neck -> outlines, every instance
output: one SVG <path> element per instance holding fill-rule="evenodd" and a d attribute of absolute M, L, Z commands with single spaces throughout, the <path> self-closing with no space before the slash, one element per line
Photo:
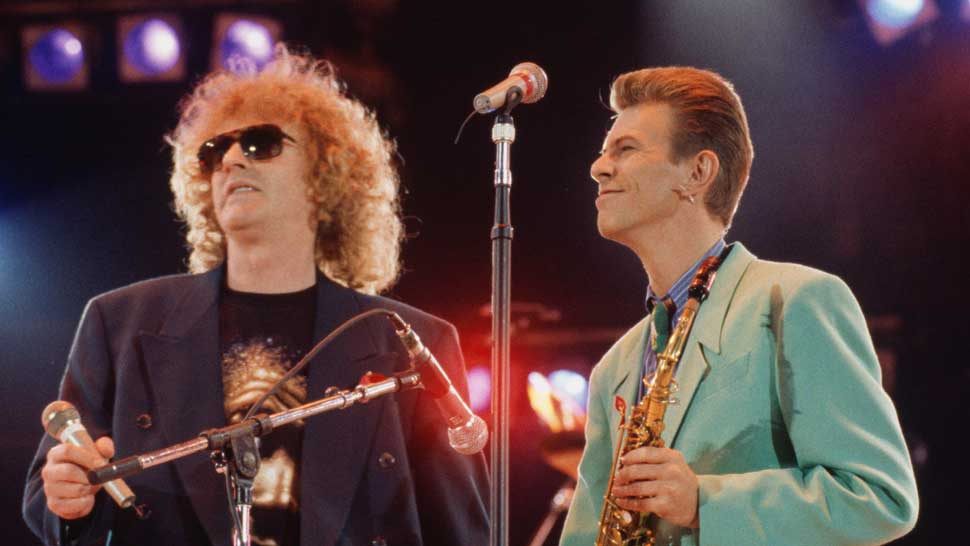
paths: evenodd
<path fill-rule="evenodd" d="M 316 283 L 316 269 L 313 240 L 308 245 L 304 240 L 298 244 L 291 242 L 287 244 L 269 240 L 240 240 L 229 237 L 227 252 L 227 283 L 230 288 L 237 291 L 268 294 L 294 292 L 308 288 Z"/>
<path fill-rule="evenodd" d="M 720 223 L 705 219 L 699 222 L 664 225 L 638 238 L 634 245 L 629 245 L 640 258 L 654 293 L 660 296 L 666 295 L 674 283 L 710 249 L 718 239 L 724 236 L 724 228 Z"/>

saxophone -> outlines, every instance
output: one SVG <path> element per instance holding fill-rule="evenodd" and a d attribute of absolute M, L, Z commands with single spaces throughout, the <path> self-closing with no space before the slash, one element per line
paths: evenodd
<path fill-rule="evenodd" d="M 649 513 L 628 511 L 618 506 L 612 493 L 618 462 L 622 455 L 644 446 L 665 447 L 661 434 L 664 429 L 664 416 L 668 405 L 675 402 L 671 396 L 678 389 L 674 375 L 695 318 L 701 303 L 707 296 L 725 252 L 720 257 L 713 256 L 706 259 L 699 268 L 688 290 L 689 298 L 671 334 L 667 345 L 657 357 L 657 368 L 655 373 L 643 380 L 646 390 L 639 403 L 632 408 L 628 424 L 626 420 L 626 404 L 621 397 L 616 396 L 616 408 L 621 414 L 620 430 L 625 432 L 617 447 L 610 472 L 610 479 L 606 489 L 595 546 L 641 546 L 654 545 L 656 540 L 653 531 L 646 526 Z"/>

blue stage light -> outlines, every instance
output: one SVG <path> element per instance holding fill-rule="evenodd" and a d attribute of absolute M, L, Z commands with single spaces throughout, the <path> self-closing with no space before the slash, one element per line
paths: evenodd
<path fill-rule="evenodd" d="M 79 76 L 84 66 L 84 51 L 81 40 L 74 34 L 62 28 L 55 28 L 44 33 L 34 42 L 29 51 L 29 61 L 34 71 L 40 78 L 44 84 L 60 85 L 69 83 Z"/>
<path fill-rule="evenodd" d="M 901 29 L 913 23 L 924 8 L 925 0 L 869 0 L 867 4 L 867 8 L 871 17 L 880 24 L 897 29 Z"/>
<path fill-rule="evenodd" d="M 579 373 L 569 370 L 559 370 L 552 372 L 549 376 L 549 382 L 554 390 L 563 398 L 567 398 L 582 410 L 585 410 L 587 401 L 588 391 L 588 385 L 585 377 Z"/>
<path fill-rule="evenodd" d="M 915 31 L 930 24 L 939 17 L 940 11 L 935 0 L 858 0 L 860 7 L 864 12 L 866 21 L 877 42 L 884 46 L 888 46 Z"/>
<path fill-rule="evenodd" d="M 173 26 L 161 19 L 151 18 L 143 21 L 138 24 L 125 36 L 123 49 L 125 57 L 136 69 L 145 74 L 156 76 L 171 70 L 179 61 L 181 50 L 178 35 Z"/>
<path fill-rule="evenodd" d="M 265 24 L 249 19 L 238 19 L 228 25 L 220 45 L 222 67 L 232 68 L 230 61 L 233 57 L 248 59 L 257 69 L 261 69 L 272 59 L 274 39 L 273 32 Z"/>

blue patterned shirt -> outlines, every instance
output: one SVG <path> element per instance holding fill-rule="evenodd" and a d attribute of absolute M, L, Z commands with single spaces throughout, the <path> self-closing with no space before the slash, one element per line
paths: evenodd
<path fill-rule="evenodd" d="M 725 240 L 721 238 L 690 268 L 673 284 L 667 294 L 659 298 L 648 284 L 645 304 L 648 314 L 652 314 L 654 307 L 662 301 L 668 299 L 672 300 L 675 310 L 670 319 L 672 325 L 676 324 L 685 306 L 689 296 L 688 291 L 690 285 L 699 268 L 708 257 L 720 255 L 726 245 Z M 644 354 L 641 379 L 646 377 L 655 372 L 657 365 L 657 354 L 654 349 L 652 341 L 654 334 L 654 328 L 652 320 L 646 333 L 648 337 Z M 638 392 L 638 399 L 643 396 L 643 383 L 641 380 Z"/>

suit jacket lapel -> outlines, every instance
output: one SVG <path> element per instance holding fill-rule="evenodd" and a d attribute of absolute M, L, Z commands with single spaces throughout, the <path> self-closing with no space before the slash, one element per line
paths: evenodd
<path fill-rule="evenodd" d="M 389 401 L 387 397 L 367 404 L 310 418 L 305 423 L 301 470 L 301 543 L 328 546 L 337 543 L 346 524 L 354 497 L 367 466 L 367 458 L 383 405 Z M 378 352 L 371 328 L 383 318 L 375 317 L 352 327 L 337 338 L 308 365 L 308 401 L 324 398 L 327 387 L 335 386 L 342 390 L 353 388 L 368 370 L 388 375 L 393 372 L 392 360 L 375 358 Z M 318 279 L 318 294 L 315 333 L 317 343 L 346 320 L 362 311 L 353 291 L 339 286 L 320 275 Z"/>
<path fill-rule="evenodd" d="M 642 320 L 629 331 L 624 337 L 612 367 L 617 372 L 611 382 L 611 396 L 621 396 L 626 403 L 627 407 L 626 417 L 629 418 L 629 408 L 638 403 L 637 395 L 638 393 L 649 324 L 649 317 Z M 615 444 L 619 420 L 619 412 L 610 410 L 609 419 L 611 426 L 611 433 Z M 606 407 L 613 408 L 614 403 L 612 399 L 607 401 Z"/>
<path fill-rule="evenodd" d="M 664 419 L 665 427 L 662 436 L 666 446 L 670 447 L 674 445 L 678 431 L 700 381 L 706 376 L 709 367 L 704 357 L 704 349 L 720 354 L 721 348 L 721 334 L 724 321 L 732 298 L 745 270 L 755 258 L 741 243 L 734 243 L 727 259 L 719 268 L 709 297 L 701 304 L 675 375 L 679 391 L 673 395 L 677 402 L 669 405 Z"/>
<path fill-rule="evenodd" d="M 191 284 L 167 318 L 159 333 L 142 332 L 138 335 L 157 412 L 156 418 L 168 443 L 173 444 L 192 439 L 202 430 L 226 425 L 221 363 L 218 352 L 218 295 L 223 269 L 218 269 L 191 279 Z M 210 461 L 201 454 L 180 459 L 173 463 L 200 521 L 213 544 L 228 544 L 230 529 L 223 478 L 216 474 Z"/>

